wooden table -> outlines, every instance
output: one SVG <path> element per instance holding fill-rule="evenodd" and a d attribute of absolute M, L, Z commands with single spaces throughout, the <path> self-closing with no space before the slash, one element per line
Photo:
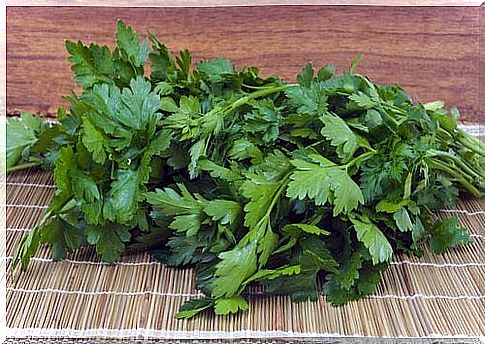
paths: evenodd
<path fill-rule="evenodd" d="M 260 6 L 271 0 L 251 0 L 247 6 L 127 8 L 123 7 L 7 7 L 7 114 L 14 114 L 22 109 L 53 116 L 58 106 L 65 104 L 60 97 L 74 88 L 64 45 L 64 39 L 91 41 L 113 46 L 116 19 L 122 18 L 144 36 L 147 28 L 159 36 L 173 51 L 188 47 L 193 52 L 195 60 L 223 56 L 231 58 L 237 66 L 252 64 L 259 66 L 265 75 L 277 73 L 292 81 L 302 66 L 312 60 L 316 65 L 335 63 L 340 70 L 347 69 L 351 60 L 361 52 L 366 56 L 358 69 L 380 83 L 399 83 L 415 98 L 421 101 L 444 99 L 449 106 L 458 106 L 462 113 L 462 119 L 471 122 L 483 122 L 479 99 L 480 65 L 480 8 L 475 0 L 448 0 L 402 1 L 392 0 L 392 4 L 465 4 L 469 6 L 406 6 L 324 6 L 284 5 Z M 9 0 L 6 4 L 55 4 L 54 0 Z M 123 1 L 116 4 L 149 6 L 159 3 L 153 0 Z M 233 0 L 206 0 L 196 4 L 205 6 L 226 4 L 233 5 Z M 79 1 L 75 4 L 107 5 L 99 0 Z M 323 1 L 310 0 L 303 3 L 336 3 L 332 0 Z M 363 0 L 343 0 L 347 4 L 363 3 Z M 196 0 L 182 0 L 182 4 L 194 5 Z M 174 5 L 174 0 L 163 0 L 161 4 Z M 375 5 L 383 1 L 373 0 L 367 3 Z"/>

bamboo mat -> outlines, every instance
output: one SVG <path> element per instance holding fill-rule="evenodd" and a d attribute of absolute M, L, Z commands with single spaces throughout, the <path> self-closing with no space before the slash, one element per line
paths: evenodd
<path fill-rule="evenodd" d="M 124 255 L 120 262 L 112 265 L 101 263 L 93 250 L 85 249 L 76 252 L 63 262 L 50 262 L 48 248 L 43 247 L 31 263 L 26 273 L 16 273 L 7 283 L 7 335 L 10 343 L 27 343 L 46 342 L 48 337 L 50 343 L 151 343 L 157 342 L 184 343 L 193 338 L 201 343 L 230 341 L 239 343 L 344 342 L 397 342 L 425 342 L 436 341 L 476 343 L 485 333 L 485 224 L 484 200 L 464 200 L 454 209 L 444 209 L 437 215 L 444 216 L 454 213 L 473 236 L 473 243 L 438 256 L 428 252 L 420 259 L 403 255 L 396 257 L 389 270 L 382 275 L 382 281 L 374 296 L 336 308 L 328 305 L 322 297 L 318 302 L 293 303 L 286 296 L 264 297 L 254 294 L 249 297 L 250 311 L 232 316 L 221 317 L 205 314 L 192 320 L 177 320 L 173 317 L 180 305 L 189 298 L 196 295 L 193 272 L 189 269 L 173 269 L 153 261 L 147 253 Z M 7 178 L 6 231 L 7 275 L 9 270 L 14 247 L 23 235 L 38 222 L 54 192 L 51 175 L 39 169 L 11 173 Z"/>

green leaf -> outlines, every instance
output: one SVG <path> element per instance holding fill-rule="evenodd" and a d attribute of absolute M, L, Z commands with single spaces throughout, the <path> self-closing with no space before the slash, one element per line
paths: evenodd
<path fill-rule="evenodd" d="M 398 203 L 393 203 L 389 201 L 386 199 L 381 199 L 376 205 L 376 212 L 394 213 L 405 206 L 409 204 L 409 200 L 403 200 Z"/>
<path fill-rule="evenodd" d="M 298 199 L 302 200 L 307 197 L 314 200 L 316 205 L 324 205 L 332 193 L 334 206 L 333 210 L 334 216 L 343 212 L 348 213 L 357 208 L 358 205 L 363 203 L 364 199 L 359 187 L 350 177 L 347 173 L 338 166 L 320 156 L 312 155 L 311 158 L 321 163 L 318 164 L 297 159 L 292 160 L 291 164 L 297 168 L 291 175 L 291 179 L 287 189 L 287 196 L 293 199 Z"/>
<path fill-rule="evenodd" d="M 452 217 L 441 221 L 435 224 L 431 230 L 430 248 L 432 252 L 439 254 L 444 252 L 451 248 L 457 247 L 457 246 L 471 242 L 471 238 L 469 234 L 463 229 L 458 225 L 458 221 L 456 217 Z"/>
<path fill-rule="evenodd" d="M 176 216 L 170 224 L 169 228 L 170 228 L 179 232 L 185 232 L 187 236 L 195 236 L 200 229 L 201 223 L 200 214 L 189 214 L 187 215 L 182 215 Z"/>
<path fill-rule="evenodd" d="M 172 94 L 173 90 L 173 86 L 170 83 L 163 81 L 159 82 L 158 82 L 155 87 L 154 90 L 158 95 L 163 96 L 167 95 Z"/>
<path fill-rule="evenodd" d="M 66 146 L 59 151 L 59 155 L 55 163 L 54 174 L 54 181 L 58 191 L 56 194 L 61 193 L 68 195 L 72 195 L 72 179 L 77 171 L 77 164 L 75 154 L 73 150 L 70 146 Z"/>
<path fill-rule="evenodd" d="M 216 299 L 215 304 L 214 310 L 216 315 L 226 315 L 232 313 L 236 313 L 240 310 L 243 311 L 248 310 L 249 306 L 246 300 L 242 296 L 236 295 L 229 298 Z"/>
<path fill-rule="evenodd" d="M 179 111 L 179 108 L 173 99 L 174 98 L 168 97 L 162 97 L 160 101 L 160 109 L 171 113 L 175 113 Z"/>
<path fill-rule="evenodd" d="M 349 73 L 352 74 L 354 73 L 357 67 L 360 63 L 362 60 L 364 56 L 363 54 L 358 54 L 351 62 L 351 64 L 349 69 Z"/>
<path fill-rule="evenodd" d="M 296 199 L 303 200 L 308 197 L 314 201 L 316 205 L 324 205 L 327 201 L 329 197 L 331 189 L 331 181 L 326 169 L 314 163 L 304 161 L 299 159 L 295 159 L 290 162 L 296 169 L 291 176 L 291 180 L 288 185 L 287 192 L 287 196 L 292 199 Z"/>
<path fill-rule="evenodd" d="M 179 68 L 178 73 L 178 78 L 182 80 L 188 80 L 190 75 L 190 70 L 192 62 L 191 53 L 186 49 L 181 51 L 180 52 L 179 56 L 176 57 L 176 62 Z"/>
<path fill-rule="evenodd" d="M 106 202 L 103 209 L 105 217 L 113 221 L 115 220 L 120 223 L 126 224 L 131 221 L 138 208 L 138 202 L 141 197 L 139 187 L 139 172 L 135 170 L 127 169 L 117 171 L 116 179 L 111 184 L 111 189 L 108 194 Z"/>
<path fill-rule="evenodd" d="M 197 262 L 197 251 L 203 249 L 206 243 L 207 242 L 200 242 L 197 236 L 181 236 L 177 235 L 170 238 L 167 244 L 170 248 L 170 253 L 166 260 L 166 263 L 171 266 L 183 266 Z"/>
<path fill-rule="evenodd" d="M 314 75 L 314 71 L 313 67 L 311 63 L 308 63 L 302 70 L 297 77 L 297 81 L 302 87 L 309 88 L 311 85 L 313 81 Z"/>
<path fill-rule="evenodd" d="M 209 216 L 215 221 L 218 221 L 222 224 L 233 224 L 240 215 L 242 210 L 240 204 L 237 202 L 226 200 L 211 200 L 204 208 L 204 212 Z"/>
<path fill-rule="evenodd" d="M 191 178 L 194 178 L 198 176 L 199 172 L 198 167 L 198 163 L 201 158 L 205 156 L 206 152 L 206 143 L 207 143 L 205 139 L 200 139 L 191 147 L 189 151 L 190 155 L 190 162 L 188 166 L 189 174 Z"/>
<path fill-rule="evenodd" d="M 328 104 L 327 102 L 328 98 L 324 91 L 320 88 L 319 84 L 314 82 L 309 88 L 303 87 L 299 85 L 290 88 L 285 91 L 286 95 L 294 106 L 296 106 L 298 113 L 302 114 L 317 115 L 321 115 L 326 113 Z"/>
<path fill-rule="evenodd" d="M 107 139 L 102 132 L 98 130 L 90 120 L 86 117 L 82 118 L 83 126 L 83 131 L 82 142 L 88 151 L 92 154 L 92 158 L 96 163 L 103 164 L 106 160 L 107 156 L 104 145 Z"/>
<path fill-rule="evenodd" d="M 363 257 L 361 251 L 355 251 L 341 263 L 339 269 L 337 273 L 332 274 L 329 280 L 336 284 L 343 289 L 348 290 L 354 286 L 356 281 L 360 276 L 359 270 L 361 269 Z"/>
<path fill-rule="evenodd" d="M 324 81 L 329 79 L 334 76 L 335 76 L 336 70 L 336 69 L 335 65 L 325 65 L 319 69 L 317 79 L 319 81 Z"/>
<path fill-rule="evenodd" d="M 350 177 L 344 170 L 329 170 L 332 182 L 332 188 L 334 192 L 334 206 L 333 211 L 334 217 L 342 212 L 347 214 L 358 207 L 359 204 L 363 204 L 364 200 L 363 195 L 359 187 Z"/>
<path fill-rule="evenodd" d="M 425 110 L 430 111 L 435 111 L 439 110 L 443 108 L 445 104 L 443 101 L 432 101 L 434 102 L 430 102 L 423 104 Z"/>
<path fill-rule="evenodd" d="M 207 76 L 210 82 L 220 82 L 225 80 L 229 75 L 233 75 L 235 72 L 234 67 L 230 61 L 226 59 L 222 58 L 217 58 L 212 60 L 206 61 L 202 61 L 197 64 L 197 68 L 198 72 L 202 73 Z"/>
<path fill-rule="evenodd" d="M 350 218 L 356 232 L 358 240 L 362 242 L 369 251 L 374 265 L 380 263 L 389 261 L 391 259 L 393 252 L 392 248 L 384 234 L 380 230 L 377 226 L 368 219 L 364 219 L 364 221 L 360 221 L 354 218 Z"/>
<path fill-rule="evenodd" d="M 166 188 L 164 189 L 156 189 L 155 192 L 149 192 L 145 194 L 147 202 L 156 208 L 157 208 L 172 216 L 187 214 L 191 214 L 202 211 L 202 207 L 194 198 L 190 197 L 185 197 L 180 195 L 174 190 L 170 188 Z M 179 184 L 179 189 L 180 187 L 184 188 L 182 184 Z"/>
<path fill-rule="evenodd" d="M 372 294 L 375 290 L 380 281 L 380 273 L 387 268 L 387 264 L 379 264 L 381 265 L 367 266 L 363 267 L 360 271 L 359 275 L 360 277 L 358 281 L 356 286 L 359 292 L 359 296 L 364 296 Z"/>
<path fill-rule="evenodd" d="M 387 268 L 387 264 L 371 265 L 365 262 L 362 268 L 358 272 L 358 278 L 354 280 L 353 286 L 348 289 L 339 286 L 336 280 L 332 278 L 327 281 L 324 286 L 324 291 L 327 301 L 333 305 L 341 305 L 373 293 L 380 281 L 380 272 Z"/>
<path fill-rule="evenodd" d="M 155 136 L 151 141 L 147 151 L 150 156 L 153 155 L 160 155 L 160 153 L 168 149 L 170 145 L 171 141 L 171 132 L 168 130 L 161 130 L 155 134 Z"/>
<path fill-rule="evenodd" d="M 23 270 L 25 271 L 29 263 L 31 258 L 35 255 L 40 245 L 41 241 L 41 235 L 40 226 L 36 226 L 26 235 L 22 237 L 21 241 L 17 245 L 15 248 L 12 261 L 12 268 L 15 269 L 20 261 Z"/>
<path fill-rule="evenodd" d="M 131 237 L 131 234 L 126 226 L 111 223 L 104 226 L 88 226 L 86 229 L 87 241 L 91 244 L 96 244 L 96 250 L 101 256 L 103 261 L 111 263 L 114 262 L 118 259 L 119 255 L 123 251 L 125 247 L 124 243 L 129 241 Z"/>
<path fill-rule="evenodd" d="M 156 93 L 151 91 L 151 85 L 149 81 L 145 80 L 142 76 L 138 76 L 138 77 L 130 81 L 130 88 L 124 88 L 121 94 L 121 102 L 119 106 L 117 116 L 118 120 L 129 128 L 141 130 L 142 129 L 147 129 L 152 136 L 157 122 L 160 117 L 160 115 L 156 113 L 160 108 L 160 98 Z"/>
<path fill-rule="evenodd" d="M 142 67 L 148 58 L 149 52 L 148 42 L 145 39 L 140 45 L 138 34 L 135 33 L 131 27 L 127 27 L 124 22 L 120 20 L 117 25 L 116 41 L 118 49 L 122 52 L 122 56 L 136 67 Z"/>
<path fill-rule="evenodd" d="M 250 200 L 244 208 L 246 215 L 244 224 L 250 228 L 254 228 L 267 213 L 274 195 L 279 185 L 276 183 L 267 182 L 264 178 L 255 178 L 246 180 L 242 185 L 241 188 L 242 195 Z"/>
<path fill-rule="evenodd" d="M 278 235 L 273 232 L 270 224 L 269 217 L 266 216 L 262 221 L 257 224 L 258 225 L 251 230 L 255 233 L 256 240 L 262 236 L 258 243 L 257 253 L 259 254 L 258 265 L 260 269 L 267 263 L 269 258 L 278 245 Z M 252 240 L 252 233 L 250 232 L 247 236 L 242 239 L 241 242 L 248 242 L 245 240 Z"/>
<path fill-rule="evenodd" d="M 400 208 L 394 213 L 393 217 L 399 230 L 403 232 L 412 231 L 413 227 L 413 224 L 410 218 L 408 211 L 404 208 Z"/>
<path fill-rule="evenodd" d="M 301 265 L 292 265 L 290 266 L 285 266 L 275 269 L 270 270 L 268 269 L 260 269 L 248 279 L 244 282 L 244 286 L 252 282 L 256 281 L 271 280 L 280 277 L 285 276 L 298 275 L 301 271 Z"/>
<path fill-rule="evenodd" d="M 55 218 L 48 224 L 42 228 L 41 235 L 41 242 L 46 243 L 51 245 L 51 253 L 53 261 L 59 261 L 65 259 L 68 253 L 69 253 L 81 246 L 81 244 L 85 243 L 85 236 L 82 229 L 76 228 L 70 225 L 64 221 L 58 218 Z"/>
<path fill-rule="evenodd" d="M 180 308 L 179 312 L 175 316 L 176 319 L 186 319 L 191 318 L 208 308 L 214 306 L 214 300 L 210 298 L 202 298 L 200 299 L 192 299 L 184 303 Z"/>
<path fill-rule="evenodd" d="M 365 113 L 364 118 L 364 123 L 367 127 L 372 128 L 378 127 L 379 126 L 383 123 L 383 120 L 381 115 L 377 110 L 371 109 Z"/>
<path fill-rule="evenodd" d="M 262 161 L 262 153 L 260 149 L 252 142 L 247 138 L 240 138 L 242 139 L 235 140 L 231 148 L 228 153 L 229 157 L 233 159 L 240 160 L 251 158 L 253 163 L 258 163 Z"/>
<path fill-rule="evenodd" d="M 82 171 L 77 171 L 77 173 L 73 173 L 73 177 L 74 181 L 73 186 L 74 193 L 78 196 L 80 201 L 92 202 L 101 198 L 101 194 L 95 181 L 91 176 L 86 173 Z"/>
<path fill-rule="evenodd" d="M 350 160 L 359 146 L 357 136 L 348 126 L 343 119 L 335 115 L 329 115 L 325 114 L 320 116 L 320 120 L 323 122 L 324 126 L 321 130 L 321 134 L 330 141 L 332 145 L 337 147 L 337 153 L 339 157 L 345 161 Z"/>
<path fill-rule="evenodd" d="M 309 234 L 322 235 L 330 235 L 330 232 L 327 231 L 318 227 L 318 226 L 314 225 L 299 223 L 295 223 L 297 224 L 289 224 L 284 226 L 283 231 L 290 233 L 294 233 L 296 229 L 296 231 L 304 232 Z"/>
<path fill-rule="evenodd" d="M 324 242 L 317 238 L 313 237 L 304 239 L 300 241 L 301 251 L 296 260 L 301 267 L 300 274 L 283 276 L 270 280 L 266 282 L 268 292 L 279 294 L 291 294 L 292 300 L 298 302 L 305 301 L 309 299 L 314 301 L 318 299 L 319 292 L 317 285 L 317 275 L 322 270 L 336 273 L 338 265 L 331 253 L 326 247 Z"/>
<path fill-rule="evenodd" d="M 40 132 L 44 129 L 45 125 L 41 117 L 34 116 L 26 112 L 22 112 L 20 118 L 12 117 L 7 119 L 6 136 L 6 141 L 7 145 L 6 150 L 6 160 L 7 170 L 18 164 L 22 158 L 22 154 L 25 149 L 33 145 L 37 142 Z"/>
<path fill-rule="evenodd" d="M 150 79 L 154 81 L 163 81 L 172 80 L 177 78 L 177 69 L 172 56 L 169 50 L 165 45 L 161 44 L 155 36 L 149 32 L 148 34 L 153 47 L 153 52 L 150 53 L 149 56 L 151 64 L 151 72 Z"/>
<path fill-rule="evenodd" d="M 235 182 L 244 178 L 238 173 L 228 168 L 219 165 L 207 159 L 202 159 L 198 161 L 198 166 L 201 170 L 209 172 L 210 176 L 214 178 L 219 178 L 226 181 L 231 182 Z"/>
<path fill-rule="evenodd" d="M 220 254 L 219 257 L 222 260 L 217 264 L 214 277 L 212 296 L 216 298 L 231 297 L 237 293 L 242 283 L 257 271 L 257 267 L 256 242 L 251 242 L 243 246 L 237 246 L 231 250 Z"/>
<path fill-rule="evenodd" d="M 107 46 L 99 46 L 95 44 L 84 46 L 81 41 L 76 42 L 66 41 L 66 48 L 70 56 L 68 60 L 72 64 L 71 69 L 74 74 L 74 81 L 85 89 L 90 89 L 96 84 L 106 83 L 107 84 L 113 84 L 116 77 L 112 54 Z"/>
<path fill-rule="evenodd" d="M 354 102 L 357 106 L 363 109 L 370 109 L 376 106 L 376 102 L 367 95 L 361 91 L 357 92 L 359 93 L 355 93 L 349 96 L 348 98 Z"/>

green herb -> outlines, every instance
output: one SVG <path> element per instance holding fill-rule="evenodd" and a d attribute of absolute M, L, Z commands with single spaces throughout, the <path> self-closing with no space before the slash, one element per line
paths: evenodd
<path fill-rule="evenodd" d="M 432 213 L 444 205 L 454 204 L 460 192 L 480 198 L 484 183 L 485 145 L 457 127 L 458 109 L 445 110 L 443 102 L 413 103 L 401 87 L 375 85 L 368 77 L 355 73 L 360 57 L 351 63 L 350 71 L 337 75 L 333 66 L 326 66 L 315 72 L 311 63 L 304 67 L 293 85 L 277 77 L 261 78 L 256 67 L 237 68 L 223 57 L 197 63 L 194 69 L 187 49 L 175 56 L 150 33 L 151 46 L 123 23 L 119 21 L 115 49 L 79 42 L 66 42 L 75 79 L 83 92 L 66 97 L 71 106 L 58 112 L 58 124 L 48 126 L 38 117 L 23 113 L 20 118 L 9 118 L 7 129 L 7 166 L 9 171 L 40 165 L 53 173 L 57 189 L 45 216 L 17 247 L 12 265 L 26 267 L 41 243 L 51 245 L 53 258 L 59 261 L 81 245 L 94 245 L 104 262 L 114 262 L 125 250 L 140 249 L 150 250 L 156 258 L 173 266 L 194 265 L 197 273 L 197 287 L 206 296 L 185 303 L 176 317 L 186 319 L 212 307 L 217 315 L 247 310 L 247 286 L 261 284 L 267 294 L 290 294 L 294 301 L 315 300 L 322 292 L 335 306 L 372 293 L 395 252 L 419 255 L 426 244 L 436 254 L 471 240 L 453 217 L 437 223 Z M 143 70 L 150 63 L 151 75 L 146 77 Z"/>

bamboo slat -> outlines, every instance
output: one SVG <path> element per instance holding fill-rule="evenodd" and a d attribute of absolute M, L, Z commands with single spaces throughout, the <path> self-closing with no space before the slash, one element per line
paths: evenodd
<path fill-rule="evenodd" d="M 153 261 L 147 253 L 127 254 L 121 257 L 120 262 L 110 265 L 101 262 L 93 249 L 87 248 L 74 252 L 67 261 L 53 262 L 49 260 L 49 248 L 42 247 L 25 273 L 10 273 L 10 265 L 14 247 L 25 233 L 37 223 L 54 192 L 51 175 L 38 169 L 12 173 L 7 179 L 6 230 L 7 274 L 12 277 L 7 284 L 7 321 L 9 343 L 34 343 L 38 342 L 63 343 L 150 343 L 156 340 L 173 343 L 184 343 L 191 339 L 201 343 L 230 341 L 239 343 L 344 342 L 394 342 L 398 339 L 403 342 L 427 343 L 433 340 L 466 343 L 478 343 L 479 337 L 485 335 L 485 226 L 484 201 L 464 199 L 454 209 L 444 209 L 437 216 L 457 215 L 461 224 L 469 230 L 474 239 L 473 243 L 438 256 L 426 251 L 421 259 L 400 254 L 382 276 L 382 281 L 374 295 L 339 308 L 331 307 L 322 297 L 318 302 L 292 303 L 287 296 L 262 297 L 256 287 L 249 291 L 250 311 L 232 316 L 218 317 L 208 314 L 186 321 L 176 320 L 173 315 L 185 300 L 196 295 L 193 270 L 189 269 L 173 269 Z"/>

